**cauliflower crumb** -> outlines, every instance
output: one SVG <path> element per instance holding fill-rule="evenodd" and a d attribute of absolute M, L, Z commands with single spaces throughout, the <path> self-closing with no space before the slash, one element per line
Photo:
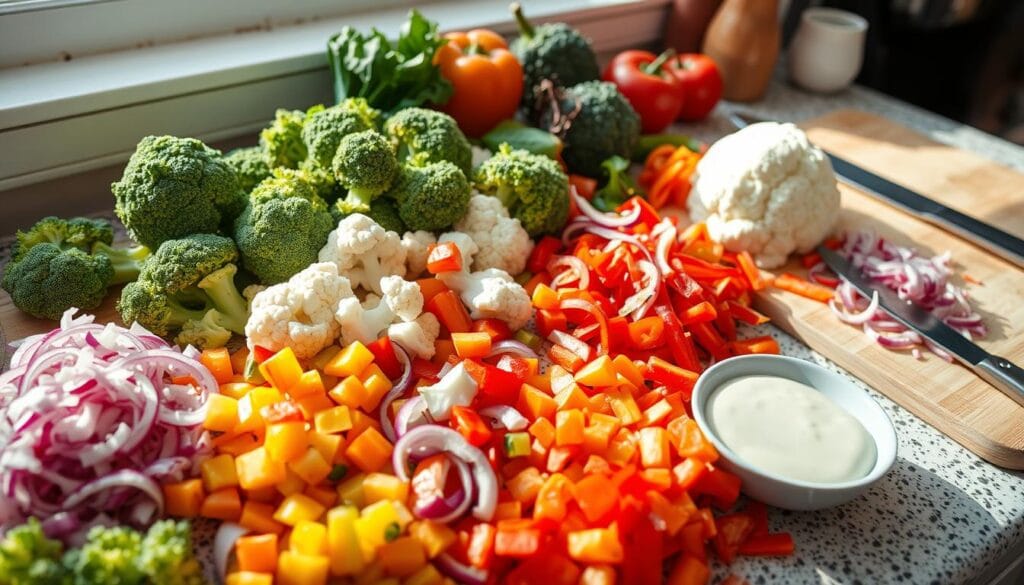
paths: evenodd
<path fill-rule="evenodd" d="M 698 164 L 688 203 L 691 219 L 706 222 L 710 236 L 731 251 L 749 250 L 761 268 L 774 268 L 783 265 L 791 252 L 807 253 L 829 234 L 838 218 L 840 198 L 831 164 L 822 150 L 811 144 L 805 133 L 792 124 L 766 122 L 751 125 L 718 141 L 707 152 Z"/>

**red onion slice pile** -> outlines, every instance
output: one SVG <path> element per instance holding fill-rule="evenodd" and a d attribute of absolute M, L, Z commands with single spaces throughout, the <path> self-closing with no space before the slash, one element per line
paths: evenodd
<path fill-rule="evenodd" d="M 199 427 L 205 417 L 206 397 L 219 389 L 215 379 L 199 362 L 174 349 L 144 329 L 94 324 L 92 316 L 73 317 L 74 309 L 64 314 L 59 329 L 24 340 L 12 358 L 12 368 L 0 376 L 0 501 L 0 525 L 11 525 L 32 516 L 45 520 L 59 515 L 60 522 L 51 522 L 54 537 L 69 539 L 97 518 L 104 517 L 143 527 L 162 514 L 164 504 L 159 480 L 181 479 L 196 455 L 207 447 L 206 433 Z M 193 379 L 197 385 L 179 383 L 183 379 Z"/>
<path fill-rule="evenodd" d="M 968 292 L 951 281 L 953 275 L 949 252 L 930 258 L 921 256 L 915 249 L 891 243 L 870 232 L 846 234 L 843 245 L 838 251 L 875 284 L 894 290 L 900 297 L 930 311 L 937 317 L 969 339 L 983 338 L 988 332 L 980 314 L 971 307 Z M 914 332 L 908 330 L 878 306 L 877 298 L 867 299 L 847 281 L 841 279 L 836 282 L 836 297 L 830 301 L 830 308 L 840 321 L 861 326 L 866 334 L 883 346 L 892 349 L 908 349 L 919 355 L 918 346 L 924 345 L 941 358 L 952 362 L 952 357 L 945 351 L 929 343 Z M 824 264 L 820 263 L 810 269 L 810 277 L 823 284 L 829 283 Z"/>

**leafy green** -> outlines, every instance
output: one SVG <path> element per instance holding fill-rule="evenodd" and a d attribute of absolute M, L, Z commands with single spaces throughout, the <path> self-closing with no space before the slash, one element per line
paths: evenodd
<path fill-rule="evenodd" d="M 364 97 L 370 105 L 387 113 L 392 113 L 403 108 L 429 103 L 444 104 L 453 92 L 450 83 L 441 76 L 439 68 L 433 63 L 435 52 L 447 42 L 439 33 L 437 23 L 427 20 L 417 10 L 412 10 L 396 42 L 389 40 L 384 33 L 375 28 L 367 34 L 347 26 L 328 40 L 328 60 L 333 74 L 336 99 L 339 103 L 347 98 Z"/>
<path fill-rule="evenodd" d="M 629 173 L 630 160 L 618 156 L 613 156 L 603 161 L 602 166 L 608 179 L 604 186 L 595 192 L 591 202 L 594 207 L 602 211 L 609 212 L 614 211 L 627 200 L 634 196 L 644 194 L 637 187 Z"/>
<path fill-rule="evenodd" d="M 495 153 L 504 142 L 514 149 L 525 150 L 534 154 L 544 155 L 558 161 L 563 147 L 562 141 L 555 135 L 545 130 L 528 126 L 516 120 L 511 119 L 503 121 L 482 137 L 482 141 L 489 150 Z"/>

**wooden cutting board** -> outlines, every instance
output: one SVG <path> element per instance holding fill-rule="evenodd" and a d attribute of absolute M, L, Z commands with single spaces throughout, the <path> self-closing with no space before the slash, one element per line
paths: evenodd
<path fill-rule="evenodd" d="M 777 289 L 760 294 L 757 305 L 781 327 L 991 463 L 1014 469 L 1024 469 L 1024 409 L 962 366 L 948 363 L 927 352 L 919 361 L 906 352 L 887 351 L 866 337 L 860 328 L 840 324 L 825 305 Z M 876 173 L 1024 238 L 1024 175 L 974 155 L 932 141 L 884 118 L 853 110 L 841 110 L 801 124 L 814 143 Z M 991 331 L 979 344 L 989 351 L 1024 365 L 1024 271 L 948 233 L 841 183 L 842 207 L 839 230 L 870 229 L 899 244 L 911 245 L 930 255 L 950 251 L 958 272 L 966 272 L 984 284 L 967 286 L 974 303 Z M 785 268 L 801 274 L 797 262 Z"/>

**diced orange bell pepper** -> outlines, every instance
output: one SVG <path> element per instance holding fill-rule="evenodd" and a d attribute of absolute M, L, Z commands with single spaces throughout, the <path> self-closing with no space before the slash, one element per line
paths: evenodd
<path fill-rule="evenodd" d="M 237 488 L 233 487 L 228 487 L 210 493 L 204 498 L 199 514 L 203 517 L 235 522 L 240 518 L 242 507 L 240 497 Z"/>
<path fill-rule="evenodd" d="M 380 469 L 390 462 L 393 446 L 380 432 L 370 427 L 349 444 L 345 452 L 346 458 L 352 462 L 365 472 L 371 472 Z"/>
<path fill-rule="evenodd" d="M 450 241 L 432 244 L 428 246 L 427 262 L 426 266 L 427 270 L 430 274 L 437 274 L 445 272 L 461 271 L 463 264 L 463 258 L 461 252 L 455 243 Z"/>
<path fill-rule="evenodd" d="M 234 458 L 231 454 L 223 453 L 203 461 L 200 465 L 200 471 L 204 487 L 207 492 L 213 492 L 228 487 L 233 487 L 238 486 L 238 480 Z"/>
<path fill-rule="evenodd" d="M 302 421 L 286 421 L 271 424 L 267 426 L 264 447 L 269 457 L 275 461 L 286 462 L 293 460 L 303 454 L 308 446 L 308 439 L 306 429 L 306 423 Z"/>
<path fill-rule="evenodd" d="M 274 534 L 243 535 L 236 541 L 235 554 L 240 570 L 261 573 L 272 573 L 276 571 L 278 555 L 278 536 Z"/>
<path fill-rule="evenodd" d="M 453 291 L 447 290 L 432 297 L 425 305 L 425 310 L 435 315 L 443 326 L 451 333 L 468 332 L 472 331 L 472 321 L 467 310 L 460 297 Z"/>
<path fill-rule="evenodd" d="M 743 340 L 737 340 L 730 343 L 730 347 L 735 355 L 764 354 L 780 354 L 780 348 L 776 340 L 772 337 L 767 335 Z"/>
<path fill-rule="evenodd" d="M 250 499 L 243 504 L 242 513 L 238 523 L 252 532 L 274 534 L 279 534 L 283 532 L 285 527 L 274 519 L 275 508 L 267 503 L 259 502 Z"/>
<path fill-rule="evenodd" d="M 341 378 L 359 374 L 374 361 L 374 355 L 366 346 L 359 342 L 355 341 L 344 348 L 330 360 L 324 369 L 324 373 Z"/>
<path fill-rule="evenodd" d="M 585 477 L 573 486 L 573 496 L 587 520 L 592 523 L 598 523 L 617 507 L 619 495 L 618 491 L 611 486 L 607 476 L 599 474 L 592 474 Z"/>
<path fill-rule="evenodd" d="M 579 445 L 583 443 L 584 438 L 585 418 L 583 412 L 577 409 L 571 409 L 556 412 L 555 435 L 555 444 L 560 446 Z"/>
<path fill-rule="evenodd" d="M 379 562 L 386 574 L 399 577 L 406 577 L 421 569 L 428 561 L 423 547 L 418 540 L 410 536 L 401 536 L 383 545 L 377 552 Z"/>
<path fill-rule="evenodd" d="M 576 382 L 593 387 L 602 387 L 615 386 L 618 382 L 617 371 L 613 364 L 612 359 L 607 355 L 601 355 L 584 366 L 575 373 L 574 378 Z"/>
<path fill-rule="evenodd" d="M 587 563 L 601 563 L 616 564 L 622 562 L 624 553 L 617 529 L 613 523 L 612 527 L 606 528 L 598 528 L 569 532 L 567 536 L 567 544 L 570 557 L 580 562 Z"/>
<path fill-rule="evenodd" d="M 692 390 L 695 384 L 699 374 L 674 365 L 662 359 L 652 355 L 647 362 L 647 367 L 646 378 L 667 387 L 673 391 L 681 391 L 688 395 Z"/>
<path fill-rule="evenodd" d="M 275 583 L 279 585 L 324 585 L 327 580 L 329 568 L 329 559 L 325 556 L 299 554 L 289 550 L 281 553 L 279 557 Z"/>
<path fill-rule="evenodd" d="M 461 358 L 482 358 L 487 357 L 491 350 L 492 341 L 490 335 L 485 332 L 465 332 L 463 333 L 452 333 L 452 340 L 456 353 Z"/>
<path fill-rule="evenodd" d="M 184 518 L 191 518 L 199 516 L 204 499 L 203 482 L 199 479 L 191 479 L 180 482 L 163 484 L 164 502 L 165 515 Z"/>
<path fill-rule="evenodd" d="M 202 426 L 210 431 L 227 432 L 233 430 L 238 423 L 238 401 L 234 398 L 221 394 L 212 394 L 208 397 L 206 417 Z"/>
<path fill-rule="evenodd" d="M 227 383 L 231 381 L 234 372 L 231 363 L 231 356 L 227 348 L 220 348 L 203 350 L 200 355 L 199 360 L 211 373 L 219 384 Z"/>
<path fill-rule="evenodd" d="M 707 565 L 697 558 L 683 554 L 678 560 L 673 567 L 668 578 L 667 585 L 706 585 L 710 577 L 710 571 Z"/>
<path fill-rule="evenodd" d="M 826 303 L 834 297 L 835 291 L 827 287 L 814 283 L 790 273 L 784 273 L 775 277 L 773 281 L 773 286 L 780 289 L 821 302 Z"/>
<path fill-rule="evenodd" d="M 235 460 L 237 475 L 240 487 L 247 490 L 273 486 L 285 479 L 285 462 L 271 458 L 264 447 L 257 447 L 251 451 L 238 455 Z"/>
<path fill-rule="evenodd" d="M 645 467 L 668 468 L 670 463 L 669 442 L 667 434 L 664 428 L 660 427 L 646 427 L 639 430 L 639 446 L 641 458 L 641 464 Z"/>
<path fill-rule="evenodd" d="M 565 476 L 559 473 L 553 473 L 541 486 L 536 496 L 533 515 L 534 519 L 548 519 L 559 522 L 565 518 L 567 511 L 567 507 L 572 498 L 572 484 Z"/>

